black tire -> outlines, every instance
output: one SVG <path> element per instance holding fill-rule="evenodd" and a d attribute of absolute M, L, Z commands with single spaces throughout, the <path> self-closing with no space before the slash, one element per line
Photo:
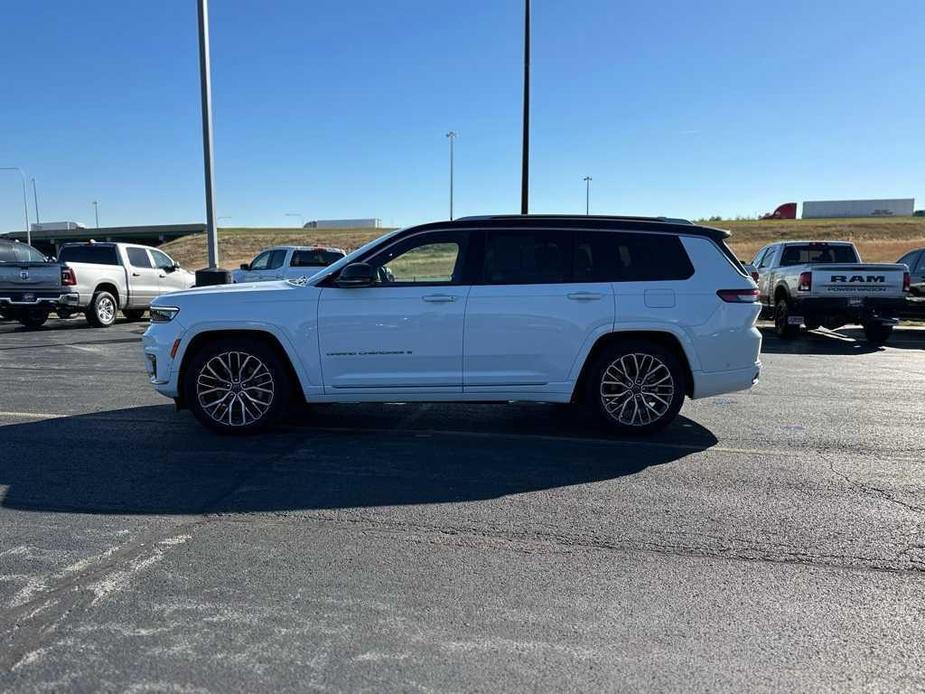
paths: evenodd
<path fill-rule="evenodd" d="M 622 434 L 651 434 L 664 428 L 674 420 L 682 406 L 687 387 L 686 372 L 677 354 L 672 350 L 652 341 L 641 339 L 628 339 L 608 347 L 599 354 L 592 365 L 586 384 L 585 402 L 594 409 L 605 426 L 612 431 Z"/>
<path fill-rule="evenodd" d="M 252 338 L 227 338 L 208 343 L 191 356 L 181 385 L 186 405 L 201 424 L 220 434 L 244 435 L 262 431 L 275 422 L 285 409 L 294 386 L 288 369 L 278 353 L 263 340 Z"/>
<path fill-rule="evenodd" d="M 781 339 L 793 339 L 799 335 L 800 326 L 789 324 L 790 309 L 789 304 L 785 298 L 780 298 L 776 304 L 774 317 L 775 323 L 775 334 Z"/>
<path fill-rule="evenodd" d="M 45 324 L 49 316 L 49 311 L 38 309 L 29 309 L 31 310 L 26 310 L 17 316 L 17 320 L 24 326 L 30 329 L 36 329 Z"/>
<path fill-rule="evenodd" d="M 75 315 L 76 311 L 69 309 L 57 309 L 56 312 L 58 318 L 64 320 L 70 319 Z"/>
<path fill-rule="evenodd" d="M 894 326 L 876 322 L 871 323 L 865 323 L 863 326 L 865 337 L 868 342 L 875 345 L 881 345 L 886 344 L 892 333 Z"/>
<path fill-rule="evenodd" d="M 94 295 L 90 305 L 85 312 L 86 317 L 91 326 L 98 328 L 110 327 L 115 322 L 118 309 L 118 304 L 114 296 L 109 291 L 97 291 Z"/>
<path fill-rule="evenodd" d="M 126 319 L 131 322 L 136 322 L 142 319 L 145 313 L 145 309 L 123 309 L 122 312 Z"/>

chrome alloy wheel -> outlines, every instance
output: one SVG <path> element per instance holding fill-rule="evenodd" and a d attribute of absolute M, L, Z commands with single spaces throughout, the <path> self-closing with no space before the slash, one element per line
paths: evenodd
<path fill-rule="evenodd" d="M 114 321 L 115 315 L 115 303 L 109 296 L 102 296 L 97 300 L 96 310 L 97 316 L 102 323 L 108 324 Z"/>
<path fill-rule="evenodd" d="M 275 387 L 273 376 L 265 363 L 253 354 L 237 351 L 220 353 L 208 360 L 201 368 L 196 380 L 196 394 L 200 407 L 215 421 L 226 426 L 237 427 L 250 425 L 265 415 L 273 402 Z"/>
<path fill-rule="evenodd" d="M 648 425 L 658 420 L 668 412 L 675 394 L 675 384 L 671 372 L 665 363 L 651 354 L 639 353 L 630 353 L 622 356 L 609 364 L 603 373 L 600 386 L 600 395 L 603 406 L 607 414 L 622 425 L 639 427 Z"/>

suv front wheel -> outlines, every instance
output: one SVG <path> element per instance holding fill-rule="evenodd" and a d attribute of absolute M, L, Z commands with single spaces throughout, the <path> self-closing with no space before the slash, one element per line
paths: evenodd
<path fill-rule="evenodd" d="M 216 432 L 226 434 L 242 434 L 253 433 L 264 429 L 276 420 L 285 407 L 291 388 L 286 368 L 277 353 L 261 340 L 246 338 L 222 339 L 208 344 L 194 354 L 184 376 L 184 399 L 193 414 L 202 424 Z"/>
<path fill-rule="evenodd" d="M 676 354 L 663 346 L 647 340 L 627 340 L 607 349 L 596 359 L 591 376 L 588 380 L 588 401 L 596 410 L 607 427 L 619 433 L 650 433 L 666 427 L 676 416 L 682 406 L 686 388 L 686 374 Z"/>

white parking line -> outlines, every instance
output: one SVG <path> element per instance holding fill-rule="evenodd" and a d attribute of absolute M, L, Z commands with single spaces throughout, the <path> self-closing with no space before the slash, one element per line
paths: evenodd
<path fill-rule="evenodd" d="M 35 413 L 27 412 L 16 412 L 0 411 L 0 417 L 8 417 L 32 419 L 51 419 L 67 417 L 73 415 L 61 414 Z"/>

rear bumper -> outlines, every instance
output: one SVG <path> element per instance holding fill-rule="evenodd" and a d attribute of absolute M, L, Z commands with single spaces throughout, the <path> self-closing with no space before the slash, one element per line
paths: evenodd
<path fill-rule="evenodd" d="M 762 364 L 757 360 L 752 366 L 731 370 L 712 372 L 697 371 L 692 373 L 694 383 L 692 398 L 695 399 L 749 389 L 758 381 Z"/>
<path fill-rule="evenodd" d="M 53 309 L 57 307 L 72 307 L 76 308 L 79 304 L 79 295 L 75 292 L 57 292 L 38 291 L 34 292 L 18 291 L 0 293 L 0 306 L 7 308 L 35 308 L 39 307 Z"/>
<path fill-rule="evenodd" d="M 816 315 L 843 315 L 857 318 L 871 316 L 893 317 L 902 311 L 906 304 L 906 297 L 892 298 L 882 298 L 860 297 L 855 299 L 838 297 L 834 298 L 825 297 L 815 298 L 805 298 L 795 297 L 791 303 L 794 312 Z"/>

